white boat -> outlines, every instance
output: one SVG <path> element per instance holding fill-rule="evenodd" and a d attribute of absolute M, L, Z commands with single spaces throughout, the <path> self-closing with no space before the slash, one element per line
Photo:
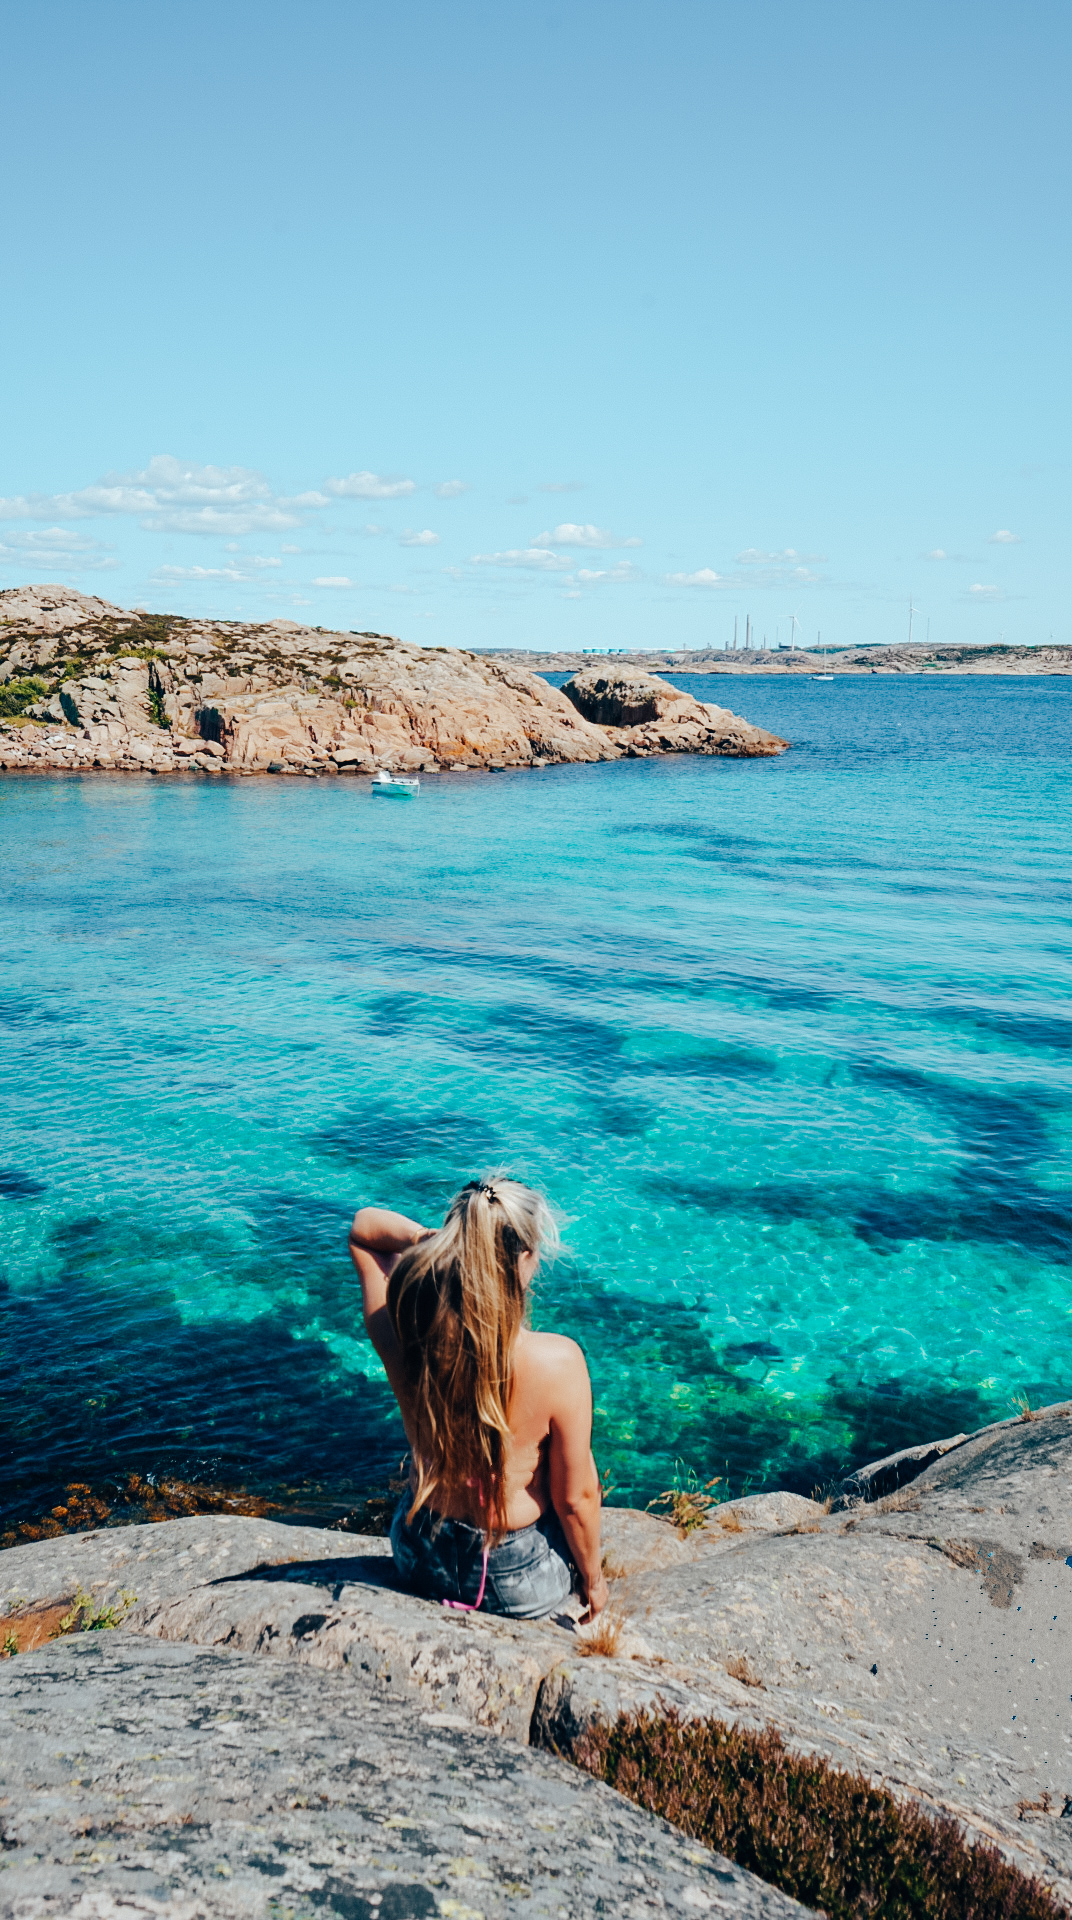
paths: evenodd
<path fill-rule="evenodd" d="M 381 797 L 398 798 L 413 798 L 418 796 L 420 791 L 420 782 L 418 776 L 410 777 L 392 774 L 384 769 L 373 775 L 371 784 L 373 794 Z"/>

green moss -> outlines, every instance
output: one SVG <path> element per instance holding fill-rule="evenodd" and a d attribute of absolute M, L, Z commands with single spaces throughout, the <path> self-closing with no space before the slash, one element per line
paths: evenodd
<path fill-rule="evenodd" d="M 91 1596 L 79 1587 L 69 1612 L 59 1623 L 58 1636 L 64 1636 L 77 1632 L 108 1630 L 118 1628 L 138 1598 L 131 1590 L 122 1589 L 115 1603 L 107 1603 L 98 1607 Z"/>
<path fill-rule="evenodd" d="M 9 680 L 0 686 L 0 718 L 11 718 L 24 714 L 30 705 L 42 699 L 48 692 L 47 682 L 35 676 Z"/>
<path fill-rule="evenodd" d="M 774 1729 L 755 1732 L 711 1719 L 696 1721 L 642 1714 L 585 1733 L 572 1756 L 579 1765 L 642 1806 L 832 1920 L 1030 1920 L 1061 1920 L 1063 1910 L 1048 1887 L 1016 1870 L 993 1846 L 969 1843 L 957 1823 L 898 1800 L 860 1774 L 840 1770 L 821 1758 L 792 1755 Z"/>
<path fill-rule="evenodd" d="M 148 697 L 151 719 L 160 728 L 169 730 L 171 723 L 164 709 L 164 696 L 161 690 L 150 686 Z"/>
<path fill-rule="evenodd" d="M 83 1630 L 87 1631 L 108 1630 L 120 1627 L 127 1613 L 136 1602 L 138 1596 L 133 1591 L 124 1589 L 120 1593 L 116 1603 L 105 1605 L 92 1611 L 83 1624 Z"/>

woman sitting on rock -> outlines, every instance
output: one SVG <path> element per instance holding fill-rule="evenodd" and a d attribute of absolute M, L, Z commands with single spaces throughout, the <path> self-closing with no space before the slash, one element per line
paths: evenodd
<path fill-rule="evenodd" d="M 600 1485 L 591 1450 L 592 1397 L 586 1362 L 575 1341 L 526 1326 L 527 1296 L 542 1253 L 556 1248 L 557 1232 L 542 1197 L 511 1179 L 469 1183 L 453 1200 L 442 1227 L 430 1230 L 395 1212 L 369 1206 L 356 1213 L 349 1246 L 362 1286 L 365 1325 L 399 1402 L 411 1449 L 410 1492 L 401 1499 L 390 1529 L 397 1570 L 412 1590 L 451 1606 L 530 1618 L 554 1612 L 576 1584 L 592 1617 L 606 1605 L 607 1589 L 600 1558 Z"/>

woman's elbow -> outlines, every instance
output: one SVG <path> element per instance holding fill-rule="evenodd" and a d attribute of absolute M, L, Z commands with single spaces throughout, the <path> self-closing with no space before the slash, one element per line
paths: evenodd
<path fill-rule="evenodd" d="M 564 1489 L 561 1499 L 555 1503 L 561 1516 L 580 1519 L 588 1519 L 594 1509 L 598 1509 L 600 1502 L 599 1487 L 597 1482 L 593 1485 Z"/>

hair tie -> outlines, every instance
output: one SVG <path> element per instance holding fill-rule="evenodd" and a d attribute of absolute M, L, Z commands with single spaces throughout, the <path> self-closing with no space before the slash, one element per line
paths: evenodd
<path fill-rule="evenodd" d="M 485 1194 L 492 1203 L 497 1203 L 498 1196 L 493 1187 L 485 1183 L 481 1183 L 477 1191 Z"/>

